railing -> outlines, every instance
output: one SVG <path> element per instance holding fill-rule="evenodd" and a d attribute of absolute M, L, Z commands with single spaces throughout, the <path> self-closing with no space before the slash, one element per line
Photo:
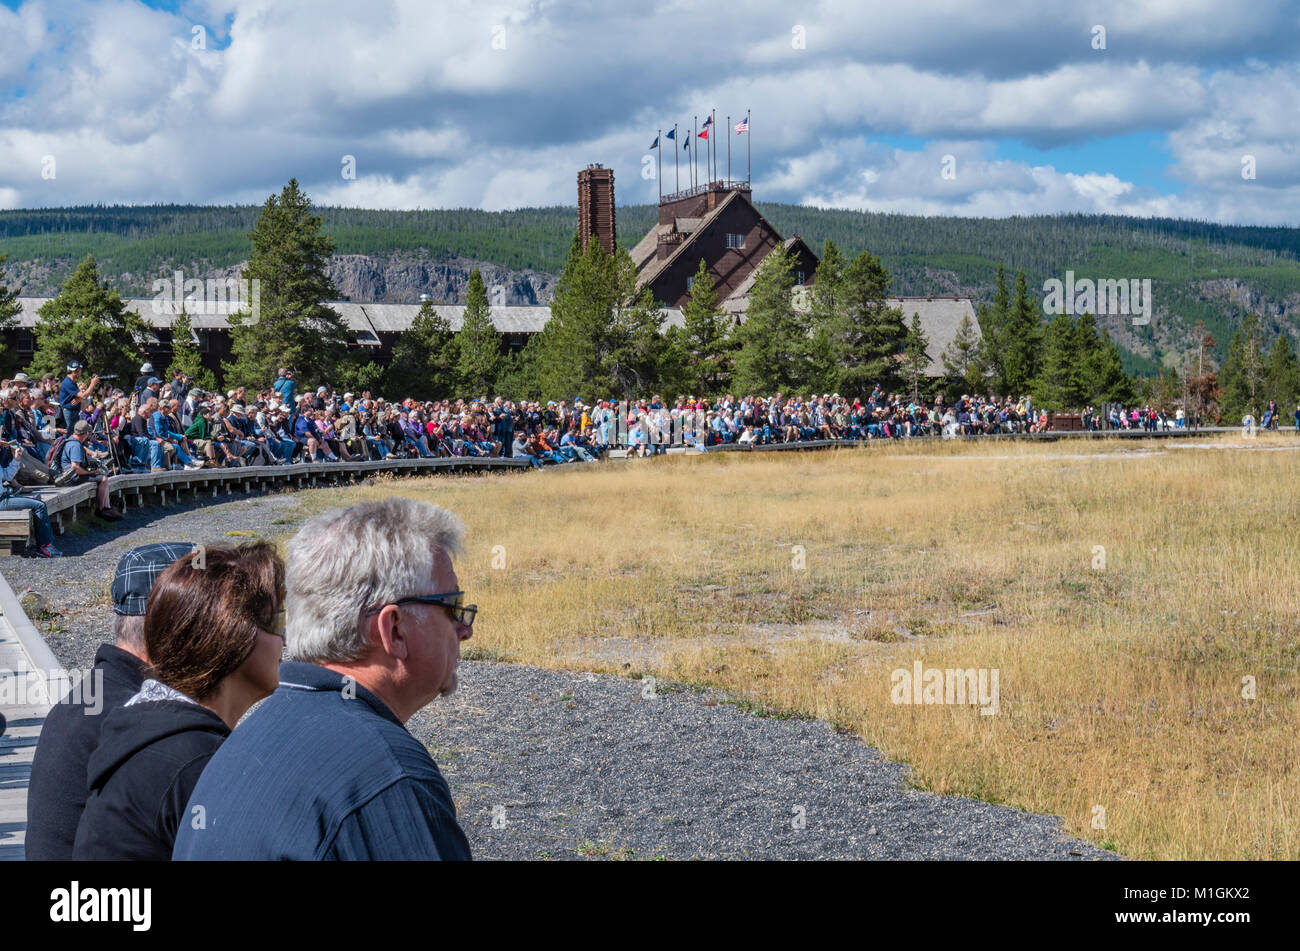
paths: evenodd
<path fill-rule="evenodd" d="M 718 180 L 704 183 L 673 193 L 663 195 L 660 199 L 661 204 L 668 203 L 714 191 L 729 191 L 734 190 L 751 191 L 750 181 L 745 180 Z"/>

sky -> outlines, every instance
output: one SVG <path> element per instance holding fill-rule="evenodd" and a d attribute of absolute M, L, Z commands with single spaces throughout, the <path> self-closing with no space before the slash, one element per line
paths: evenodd
<path fill-rule="evenodd" d="M 721 175 L 730 138 L 733 177 L 744 177 L 747 137 L 755 200 L 924 215 L 1003 216 L 1071 212 L 1180 217 L 1239 224 L 1300 226 L 1300 2 L 1280 0 L 948 0 L 700 3 L 693 0 L 472 0 L 206 0 L 145 3 L 136 0 L 0 0 L 0 209 L 122 203 L 260 204 L 295 176 L 316 204 L 395 209 L 574 205 L 577 170 L 595 162 L 614 169 L 618 204 L 647 203 L 676 188 L 671 147 L 657 179 L 656 133 L 717 110 Z M 736 134 L 724 126 L 750 112 L 750 133 Z"/>

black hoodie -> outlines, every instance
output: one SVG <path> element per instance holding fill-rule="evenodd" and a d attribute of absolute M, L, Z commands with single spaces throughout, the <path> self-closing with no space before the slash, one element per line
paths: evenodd
<path fill-rule="evenodd" d="M 111 711 L 103 723 L 99 745 L 90 758 L 88 770 L 89 796 L 78 827 L 73 852 L 73 860 L 170 860 L 179 822 L 187 820 L 185 807 L 205 765 L 231 731 L 214 712 L 185 700 L 160 700 L 133 704 Z"/>

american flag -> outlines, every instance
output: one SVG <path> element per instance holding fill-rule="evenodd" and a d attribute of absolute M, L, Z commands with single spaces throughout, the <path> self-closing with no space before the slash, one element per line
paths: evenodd
<path fill-rule="evenodd" d="M 749 129 L 749 124 L 748 117 L 747 117 L 736 124 L 734 128 L 736 134 L 746 133 Z"/>

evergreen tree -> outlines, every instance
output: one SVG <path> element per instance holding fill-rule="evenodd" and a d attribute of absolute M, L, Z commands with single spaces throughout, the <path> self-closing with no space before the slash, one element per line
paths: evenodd
<path fill-rule="evenodd" d="M 1038 374 L 1038 356 L 1040 352 L 1042 337 L 1039 305 L 1029 297 L 1024 271 L 1020 271 L 1017 276 L 1016 295 L 1005 324 L 998 332 L 998 340 L 1002 363 L 1001 370 L 1003 393 L 1014 398 L 1021 396 L 1029 389 Z"/>
<path fill-rule="evenodd" d="M 745 321 L 737 330 L 738 347 L 733 378 L 733 391 L 748 394 L 769 394 L 778 391 L 787 393 L 803 384 L 806 375 L 803 366 L 804 330 L 791 296 L 793 281 L 790 256 L 778 246 L 759 263 L 750 295 Z"/>
<path fill-rule="evenodd" d="M 718 305 L 716 291 L 705 260 L 701 257 L 683 312 L 682 333 L 673 335 L 685 377 L 685 386 L 694 394 L 718 395 L 728 391 L 731 380 L 731 349 L 728 318 Z"/>
<path fill-rule="evenodd" d="M 457 397 L 456 367 L 458 354 L 454 334 L 447 320 L 431 301 L 424 301 L 409 330 L 399 336 L 389 364 L 382 377 L 382 388 L 390 396 L 399 400 L 409 396 L 422 401 Z"/>
<path fill-rule="evenodd" d="M 931 361 L 928 351 L 929 341 L 921 325 L 918 313 L 913 313 L 906 340 L 902 364 L 910 386 L 913 401 L 920 402 L 919 383 Z"/>
<path fill-rule="evenodd" d="M 86 377 L 114 372 L 124 380 L 132 379 L 139 364 L 141 350 L 137 342 L 148 330 L 139 317 L 127 309 L 119 294 L 100 281 L 95 260 L 88 256 L 63 286 L 59 294 L 41 306 L 36 329 L 36 350 L 30 366 L 32 375 L 48 373 L 62 376 L 68 363 L 75 360 L 87 367 Z"/>
<path fill-rule="evenodd" d="M 1222 388 L 1221 409 L 1231 424 L 1249 412 L 1258 422 L 1262 403 L 1268 399 L 1264 394 L 1266 382 L 1264 357 L 1262 351 L 1262 332 L 1259 317 L 1253 313 L 1248 313 L 1232 339 L 1218 379 Z"/>
<path fill-rule="evenodd" d="M 515 401 L 540 399 L 540 393 L 537 380 L 537 354 L 536 337 L 532 337 L 521 350 L 507 355 L 503 360 L 497 383 L 497 394 Z"/>
<path fill-rule="evenodd" d="M 3 331 L 12 328 L 22 309 L 18 299 L 18 291 L 8 287 L 6 280 L 5 265 L 7 254 L 0 254 L 0 367 L 7 373 L 9 368 L 9 361 L 4 342 Z"/>
<path fill-rule="evenodd" d="M 810 297 L 808 341 L 808 367 L 812 389 L 824 391 L 840 389 L 841 372 L 839 349 L 844 327 L 844 258 L 833 240 L 827 239 L 815 275 Z"/>
<path fill-rule="evenodd" d="M 1288 334 L 1284 330 L 1277 339 L 1269 354 L 1265 369 L 1266 403 L 1269 398 L 1277 401 L 1280 414 L 1290 415 L 1294 410 L 1300 397 L 1300 368 Z"/>
<path fill-rule="evenodd" d="M 985 389 L 987 370 L 984 355 L 984 346 L 974 324 L 967 315 L 963 317 L 953 338 L 941 355 L 950 395 L 955 395 L 955 391 L 967 393 L 979 393 Z"/>
<path fill-rule="evenodd" d="M 183 303 L 181 309 L 172 322 L 171 331 L 171 341 L 172 357 L 168 373 L 168 379 L 178 371 L 190 377 L 194 384 L 205 391 L 211 391 L 216 388 L 216 379 L 212 371 L 203 366 L 198 346 L 194 343 L 191 320 Z"/>
<path fill-rule="evenodd" d="M 502 338 L 492 321 L 487 291 L 479 271 L 476 267 L 470 274 L 462 326 L 456 337 L 457 359 L 457 375 L 461 391 L 467 395 L 491 399 L 500 369 Z"/>
<path fill-rule="evenodd" d="M 260 285 L 260 315 L 243 311 L 230 317 L 233 361 L 224 366 L 229 383 L 261 388 L 274 378 L 278 366 L 294 366 L 302 380 L 332 381 L 355 337 L 342 317 L 325 303 L 340 296 L 326 270 L 335 244 L 323 231 L 321 216 L 311 214 L 312 204 L 293 178 L 279 196 L 269 196 L 250 235 L 253 250 L 243 277 Z"/>
<path fill-rule="evenodd" d="M 606 368 L 613 381 L 616 398 L 627 399 L 643 395 L 656 389 L 664 375 L 664 368 L 672 362 L 667 340 L 662 331 L 664 316 L 662 308 L 656 303 L 648 286 L 637 290 L 637 269 L 625 248 L 618 247 L 609 262 L 612 285 L 612 310 Z M 602 397 L 585 396 L 588 401 Z"/>
<path fill-rule="evenodd" d="M 846 396 L 867 396 L 878 383 L 887 390 L 895 390 L 901 384 L 900 357 L 905 347 L 908 333 L 901 308 L 888 308 L 885 302 L 891 278 L 878 258 L 865 251 L 848 265 L 844 274 L 840 387 L 836 389 Z"/>
<path fill-rule="evenodd" d="M 537 339 L 536 368 L 537 385 L 543 399 L 571 399 L 581 396 L 589 400 L 638 396 L 656 387 L 662 370 L 671 360 L 662 328 L 663 314 L 647 286 L 638 290 L 636 268 L 626 250 L 619 246 L 613 255 L 606 254 L 598 242 L 591 241 L 584 252 L 576 234 L 551 306 L 551 318 Z"/>
<path fill-rule="evenodd" d="M 1002 394 L 1008 394 L 1003 348 L 1006 329 L 1010 316 L 1010 295 L 1006 284 L 1003 264 L 999 261 L 993 302 L 991 306 L 984 306 L 977 312 L 986 364 L 996 386 Z"/>
<path fill-rule="evenodd" d="M 1041 358 L 1041 370 L 1032 387 L 1035 404 L 1052 411 L 1061 411 L 1081 408 L 1085 402 L 1083 372 L 1080 356 L 1083 342 L 1080 338 L 1076 321 L 1069 315 L 1062 314 L 1055 317 L 1045 328 Z"/>

